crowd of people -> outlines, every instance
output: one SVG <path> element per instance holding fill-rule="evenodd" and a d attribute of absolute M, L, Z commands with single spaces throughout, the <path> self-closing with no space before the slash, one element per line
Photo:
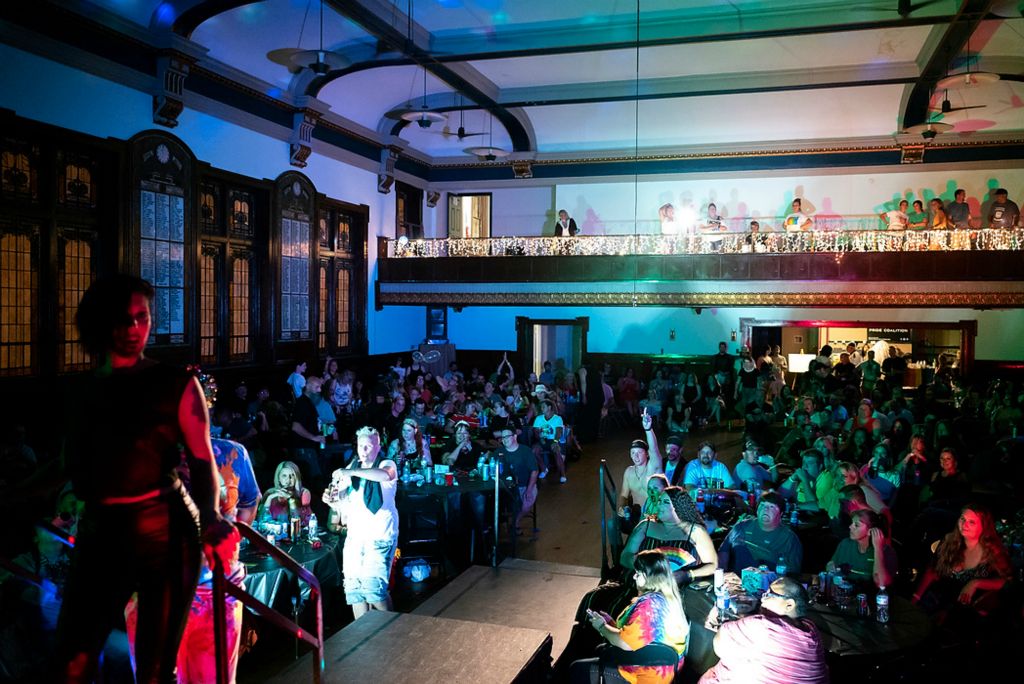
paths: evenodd
<path fill-rule="evenodd" d="M 829 570 L 868 592 L 902 592 L 960 639 L 1021 616 L 1013 588 L 1014 563 L 996 523 L 1019 508 L 1024 466 L 1020 451 L 1021 387 L 1007 381 L 972 386 L 945 359 L 925 385 L 906 391 L 906 360 L 892 344 L 880 364 L 871 348 L 822 349 L 795 386 L 780 347 L 730 354 L 726 342 L 699 368 L 658 365 L 618 369 L 590 362 L 574 370 L 557 361 L 518 376 L 506 354 L 492 370 L 463 372 L 456 361 L 436 375 L 422 361 L 399 359 L 371 379 L 328 358 L 318 374 L 303 362 L 277 384 L 250 392 L 246 382 L 219 392 L 205 372 L 183 373 L 145 358 L 152 290 L 144 281 L 123 276 L 99 282 L 83 301 L 79 322 L 83 339 L 104 363 L 81 390 L 95 399 L 71 416 L 54 511 L 2 576 L 5 614 L 28 616 L 1 624 L 0 661 L 12 679 L 57 666 L 68 681 L 87 680 L 98 667 L 120 607 L 125 607 L 129 647 L 143 679 L 211 677 L 211 566 L 218 562 L 232 583 L 244 579 L 233 522 L 308 520 L 317 513 L 335 529 L 345 526 L 344 594 L 355 616 L 390 608 L 389 581 L 398 541 L 397 481 L 441 464 L 471 473 L 489 453 L 505 464 L 515 492 L 514 528 L 535 504 L 540 482 L 566 483 L 569 465 L 613 427 L 643 432 L 630 446 L 611 533 L 623 542 L 619 560 L 633 601 L 588 614 L 589 627 L 611 646 L 633 651 L 657 641 L 684 658 L 690 625 L 679 594 L 690 583 L 764 564 L 785 571 L 762 598 L 762 614 L 722 625 L 714 646 L 721 660 L 705 681 L 793 681 L 794 657 L 810 682 L 826 677 L 820 639 L 809 621 L 801 573 Z M 4 434 L 5 483 L 38 493 L 46 480 L 22 429 Z M 743 453 L 733 468 L 725 464 L 711 438 L 717 429 L 743 426 Z M 618 674 L 628 681 L 670 681 L 675 665 L 621 664 Z M 238 663 L 242 608 L 232 602 L 228 613 L 232 668 Z M 468 528 L 485 524 L 482 497 L 460 511 Z M 751 651 L 752 634 L 768 634 L 787 649 Z M 572 670 L 584 679 L 604 666 L 587 660 Z M 748 677 L 760 657 L 775 676 Z M 73 535 L 75 551 L 61 539 Z"/>
<path fill-rule="evenodd" d="M 648 639 L 623 643 L 616 636 L 627 629 L 636 606 L 655 591 L 671 602 L 679 599 L 647 578 L 658 564 L 653 557 L 638 571 L 637 558 L 652 553 L 666 559 L 679 589 L 723 571 L 740 575 L 744 569 L 769 566 L 781 576 L 761 598 L 761 613 L 722 625 L 711 619 L 705 627 L 720 630 L 713 643 L 720 664 L 705 673 L 702 682 L 823 682 L 829 677 L 821 637 L 807 616 L 810 577 L 824 570 L 872 598 L 878 591 L 903 596 L 920 606 L 937 626 L 939 645 L 980 649 L 996 663 L 1007 635 L 1022 626 L 1022 601 L 1013 581 L 1024 560 L 1007 548 L 1024 484 L 1024 445 L 1016 433 L 1021 424 L 1022 388 L 1004 380 L 976 386 L 960 378 L 949 359 L 941 359 L 933 376 L 918 388 L 905 389 L 906 361 L 893 344 L 880 365 L 873 351 L 852 345 L 838 353 L 823 347 L 791 392 L 785 360 L 777 347 L 732 356 L 723 342 L 700 383 L 686 368 L 653 366 L 645 387 L 643 438 L 631 443 L 629 464 L 622 475 L 617 518 L 610 533 L 622 534 L 621 575 L 640 595 L 613 619 L 627 595 L 609 595 L 602 588 L 586 599 L 593 610 L 585 619 L 611 644 L 634 651 L 657 640 L 675 647 L 682 664 L 688 639 L 672 612 L 660 611 L 649 617 Z M 708 422 L 733 419 L 744 426 L 742 455 L 732 469 L 719 459 L 714 443 L 692 433 L 708 430 Z M 605 681 L 671 682 L 673 676 L 630 660 Z M 660 416 L 667 447 L 663 456 L 648 410 Z M 588 681 L 588 660 L 571 669 L 577 681 Z M 608 599 L 608 606 L 596 606 L 596 595 Z"/>
<path fill-rule="evenodd" d="M 956 189 L 953 200 L 946 202 L 936 196 L 926 199 L 901 199 L 886 203 L 891 208 L 879 213 L 882 230 L 963 230 L 983 228 L 998 229 L 1012 229 L 1021 226 L 1020 210 L 1005 188 L 998 188 L 992 191 L 992 198 L 984 215 L 975 213 L 967 199 L 966 190 Z M 785 231 L 806 231 L 816 229 L 814 214 L 806 209 L 802 198 L 797 197 L 792 200 L 789 213 L 781 219 L 778 226 L 760 225 L 764 218 L 750 220 L 748 225 L 746 218 L 725 218 L 714 202 L 709 202 L 703 209 L 703 216 L 692 206 L 683 206 L 677 209 L 672 203 L 665 203 L 658 208 L 658 224 L 663 235 L 713 235 L 717 233 L 749 231 L 748 244 L 756 248 L 761 229 Z M 560 209 L 554 228 L 555 237 L 575 237 L 582 234 L 566 210 Z"/>

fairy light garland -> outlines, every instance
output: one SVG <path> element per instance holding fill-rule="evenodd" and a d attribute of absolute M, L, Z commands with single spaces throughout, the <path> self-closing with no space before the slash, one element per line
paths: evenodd
<path fill-rule="evenodd" d="M 602 256 L 695 254 L 895 252 L 902 251 L 1024 251 L 1024 229 L 934 230 L 887 231 L 881 230 L 816 229 L 798 232 L 760 232 L 751 240 L 751 233 L 720 233 L 685 235 L 637 234 L 575 237 L 518 237 L 419 239 L 406 242 L 388 241 L 388 256 L 396 258 L 525 256 Z"/>

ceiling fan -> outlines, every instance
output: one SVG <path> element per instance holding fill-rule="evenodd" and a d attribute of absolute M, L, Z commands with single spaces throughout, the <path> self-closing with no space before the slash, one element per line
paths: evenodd
<path fill-rule="evenodd" d="M 464 118 L 465 110 L 461 108 L 462 102 L 462 97 L 458 96 L 459 116 L 459 127 L 454 133 L 447 122 L 442 130 L 437 133 L 447 139 L 455 136 L 459 142 L 466 138 L 487 135 L 483 132 L 467 132 L 464 125 Z"/>
<path fill-rule="evenodd" d="M 938 108 L 933 107 L 929 110 L 938 114 L 947 114 L 974 109 L 984 108 L 988 105 L 966 105 L 953 107 L 948 95 L 948 90 L 944 90 L 943 100 Z"/>
<path fill-rule="evenodd" d="M 319 49 L 313 50 L 297 48 L 284 48 L 273 50 L 267 53 L 267 58 L 271 61 L 289 68 L 294 74 L 305 68 L 307 68 L 319 75 L 323 75 L 333 70 L 345 68 L 351 65 L 351 60 L 339 53 L 324 49 L 323 35 L 324 31 L 324 0 L 320 0 L 319 43 Z M 299 40 L 300 45 L 310 4 L 307 4 L 306 14 L 303 18 L 302 26 L 300 29 Z"/>

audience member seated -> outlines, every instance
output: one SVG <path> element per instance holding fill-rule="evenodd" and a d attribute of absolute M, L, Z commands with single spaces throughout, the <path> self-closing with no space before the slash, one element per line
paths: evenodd
<path fill-rule="evenodd" d="M 778 449 L 775 461 L 799 468 L 802 453 L 813 446 L 814 441 L 818 436 L 818 428 L 810 420 L 810 413 L 799 410 L 793 414 L 794 427 L 784 437 Z"/>
<path fill-rule="evenodd" d="M 887 507 L 881 494 L 869 483 L 862 477 L 860 469 L 854 464 L 847 462 L 840 462 L 836 467 L 834 473 L 834 485 L 837 491 L 846 486 L 855 486 L 860 488 L 864 493 L 867 504 L 874 511 L 884 516 L 888 515 Z M 834 518 L 838 513 L 838 496 L 828 510 L 829 516 Z"/>
<path fill-rule="evenodd" d="M 310 491 L 302 486 L 300 470 L 295 463 L 288 461 L 283 461 L 277 467 L 274 475 L 273 486 L 264 493 L 260 517 L 264 519 L 287 522 L 293 513 L 298 513 L 303 520 L 307 520 L 311 512 L 310 508 L 311 496 Z"/>
<path fill-rule="evenodd" d="M 680 487 L 668 487 L 659 495 L 656 508 L 651 506 L 652 513 L 639 523 L 627 539 L 620 556 L 620 564 L 627 569 L 633 569 L 636 556 L 641 552 L 654 549 L 668 555 L 672 563 L 674 576 L 679 584 L 687 584 L 697 578 L 712 575 L 717 567 L 718 557 L 700 514 L 688 493 Z"/>
<path fill-rule="evenodd" d="M 869 432 L 863 428 L 855 428 L 847 440 L 843 443 L 837 456 L 841 460 L 861 465 L 869 462 L 873 445 L 872 439 Z"/>
<path fill-rule="evenodd" d="M 852 521 L 849 528 L 849 537 L 840 542 L 828 565 L 828 570 L 842 574 L 849 580 L 862 587 L 872 583 L 877 587 L 891 587 L 896 577 L 897 567 L 896 553 L 886 539 L 884 518 L 873 511 L 867 510 L 857 510 L 851 514 Z"/>
<path fill-rule="evenodd" d="M 861 477 L 878 492 L 886 506 L 892 506 L 893 501 L 902 483 L 902 474 L 899 468 L 893 466 L 891 454 L 888 447 L 884 442 L 874 446 L 870 462 L 861 467 Z"/>
<path fill-rule="evenodd" d="M 681 484 L 685 470 L 685 463 L 682 457 L 683 451 L 683 437 L 676 435 L 672 435 L 666 439 L 666 449 L 664 467 L 664 474 L 669 484 L 676 486 Z"/>
<path fill-rule="evenodd" d="M 664 410 L 666 418 L 665 425 L 670 434 L 683 434 L 688 432 L 690 428 L 690 418 L 691 410 L 686 404 L 682 391 L 677 391 L 672 397 L 671 401 Z"/>
<path fill-rule="evenodd" d="M 588 618 L 593 628 L 612 646 L 625 651 L 637 651 L 655 642 L 671 646 L 679 656 L 676 666 L 621 665 L 616 669 L 610 664 L 603 674 L 605 682 L 642 682 L 646 684 L 671 684 L 683 660 L 689 635 L 689 625 L 682 606 L 682 600 L 665 554 L 655 551 L 646 551 L 637 555 L 633 577 L 639 595 L 616 619 L 607 614 L 588 610 Z M 574 683 L 595 682 L 601 678 L 599 658 L 590 658 L 573 662 L 570 672 L 570 681 Z"/>
<path fill-rule="evenodd" d="M 776 492 L 767 492 L 760 497 L 755 518 L 747 518 L 734 525 L 720 546 L 718 552 L 718 566 L 730 572 L 741 573 L 743 569 L 765 564 L 772 568 L 783 562 L 790 573 L 800 573 L 803 553 L 802 545 L 795 533 L 782 523 L 782 514 L 786 503 Z"/>
<path fill-rule="evenodd" d="M 940 470 L 933 474 L 921 495 L 921 502 L 930 508 L 940 508 L 946 510 L 955 510 L 961 507 L 971 492 L 971 485 L 965 473 L 960 471 L 957 453 L 953 449 L 947 448 L 942 451 L 939 457 Z"/>
<path fill-rule="evenodd" d="M 761 613 L 717 625 L 717 612 L 713 609 L 706 623 L 709 629 L 717 629 L 713 644 L 720 661 L 700 679 L 700 684 L 828 684 L 829 676 L 822 640 L 817 628 L 806 616 L 809 602 L 807 592 L 800 583 L 788 576 L 774 580 L 761 598 Z"/>
<path fill-rule="evenodd" d="M 767 467 L 761 461 L 773 462 L 770 456 L 762 457 L 761 450 L 757 443 L 747 440 L 742 456 L 735 469 L 735 481 L 740 488 L 751 486 L 758 488 L 766 489 L 772 486 L 775 480 L 773 464 Z"/>
<path fill-rule="evenodd" d="M 425 436 L 427 428 L 435 424 L 436 420 L 432 412 L 427 411 L 427 403 L 422 395 L 413 402 L 413 409 L 407 420 L 411 419 L 415 421 L 421 433 Z"/>
<path fill-rule="evenodd" d="M 71 549 L 54 536 L 43 530 L 36 529 L 31 549 L 12 559 L 13 569 L 0 568 L 0 672 L 0 680 L 15 682 L 44 681 L 54 651 L 57 622 L 61 608 L 63 591 L 71 565 Z M 54 518 L 46 516 L 46 520 L 69 535 L 75 535 L 82 506 L 73 494 L 70 485 L 64 488 L 58 498 Z M 27 575 L 14 574 L 16 570 L 24 571 Z"/>
<path fill-rule="evenodd" d="M 507 425 L 502 429 L 498 436 L 501 441 L 501 445 L 496 451 L 497 458 L 508 465 L 514 477 L 519 493 L 519 503 L 515 519 L 515 524 L 517 531 L 522 517 L 532 509 L 537 499 L 537 486 L 539 470 L 535 456 L 530 448 L 518 443 L 518 433 L 521 428 L 517 419 L 511 418 Z"/>
<path fill-rule="evenodd" d="M 969 627 L 975 615 L 988 613 L 994 608 L 999 590 L 1012 578 L 1012 567 L 1005 547 L 996 529 L 991 512 L 981 506 L 969 505 L 962 509 L 956 528 L 936 544 L 934 559 L 925 571 L 912 599 L 937 616 L 940 623 L 945 623 L 949 620 L 963 620 L 962 626 Z"/>
<path fill-rule="evenodd" d="M 414 472 L 420 471 L 423 467 L 433 465 L 429 445 L 429 438 L 425 437 L 414 417 L 407 417 L 402 423 L 400 435 L 389 444 L 387 458 L 395 462 L 399 473 L 403 472 L 404 464 L 408 461 L 410 470 Z"/>
<path fill-rule="evenodd" d="M 832 473 L 823 468 L 823 455 L 815 449 L 807 449 L 802 454 L 800 467 L 780 485 L 779 492 L 785 499 L 795 499 L 798 509 L 815 512 L 823 511 L 827 514 L 830 508 L 837 505 L 837 494 Z"/>
<path fill-rule="evenodd" d="M 698 447 L 697 458 L 687 463 L 684 479 L 684 485 L 689 490 L 694 490 L 700 488 L 708 488 L 712 486 L 712 480 L 718 482 L 723 489 L 735 489 L 735 484 L 732 475 L 726 465 L 717 460 L 717 453 L 714 445 L 710 442 L 704 440 Z"/>
<path fill-rule="evenodd" d="M 454 436 L 445 449 L 445 453 L 442 459 L 444 464 L 461 471 L 470 471 L 476 469 L 479 459 L 483 455 L 483 451 L 472 441 L 470 425 L 463 421 L 456 423 Z"/>
<path fill-rule="evenodd" d="M 641 418 L 647 440 L 634 440 L 630 447 L 630 457 L 633 464 L 624 470 L 617 501 L 617 518 L 620 532 L 627 535 L 639 521 L 645 506 L 648 495 L 647 483 L 650 477 L 663 471 L 662 458 L 650 414 L 644 413 Z"/>
<path fill-rule="evenodd" d="M 560 482 L 564 484 L 567 480 L 565 472 L 565 463 L 562 445 L 564 438 L 564 423 L 561 417 L 555 413 L 555 406 L 552 401 L 548 400 L 541 403 L 543 414 L 536 417 L 532 426 L 535 438 L 534 443 L 534 451 L 542 468 L 540 475 L 541 479 L 547 476 L 550 458 L 554 459 Z"/>

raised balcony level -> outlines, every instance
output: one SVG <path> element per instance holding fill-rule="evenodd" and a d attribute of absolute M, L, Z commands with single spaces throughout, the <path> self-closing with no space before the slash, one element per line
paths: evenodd
<path fill-rule="evenodd" d="M 380 240 L 377 305 L 399 304 L 498 305 L 712 306 L 829 306 L 1014 308 L 1024 306 L 1024 230 L 976 230 L 896 231 L 876 230 L 823 230 L 788 232 L 583 236 L 574 238 L 506 237 L 479 239 Z"/>

